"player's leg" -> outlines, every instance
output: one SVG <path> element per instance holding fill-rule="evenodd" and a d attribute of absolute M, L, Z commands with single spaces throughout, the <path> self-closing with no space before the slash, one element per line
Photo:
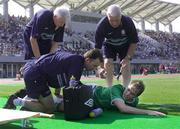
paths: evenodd
<path fill-rule="evenodd" d="M 24 88 L 25 89 L 21 89 L 17 91 L 9 96 L 7 101 L 3 108 L 12 109 L 16 109 L 16 107 L 13 103 L 13 100 L 17 98 L 17 97 L 24 98 L 26 95 L 26 89 Z M 23 73 L 23 67 L 21 67 L 20 70 L 19 69 L 21 76 Z"/>
<path fill-rule="evenodd" d="M 17 98 L 19 99 L 14 100 L 14 104 L 17 105 L 22 106 L 30 110 L 34 111 L 49 112 L 47 113 L 51 112 L 49 111 L 51 107 L 48 107 L 54 105 L 53 103 L 52 105 L 53 100 L 52 97 L 51 92 L 47 84 L 47 83 L 46 79 L 42 76 L 37 67 L 32 63 L 28 65 L 27 64 L 24 70 L 24 80 L 26 87 L 26 92 L 28 97 L 27 97 L 23 99 Z"/>
<path fill-rule="evenodd" d="M 50 95 L 45 97 L 42 96 L 41 95 L 39 100 L 41 103 L 45 108 L 45 112 L 48 113 L 53 113 L 55 109 L 55 106 L 52 95 L 51 93 Z"/>
<path fill-rule="evenodd" d="M 36 86 L 37 87 L 33 86 L 34 89 L 31 88 L 33 87 L 28 88 L 27 86 L 27 94 L 29 98 L 32 98 L 30 99 L 26 99 L 25 97 L 25 101 L 26 100 L 23 106 L 26 108 L 31 110 L 34 111 L 42 112 L 51 113 L 54 111 L 54 102 L 52 97 L 51 92 L 48 86 L 49 85 L 46 85 L 45 81 L 42 80 L 44 79 L 40 79 L 36 81 Z M 32 99 L 36 99 L 38 101 L 34 101 Z M 31 100 L 33 101 L 29 101 L 29 100 Z"/>
<path fill-rule="evenodd" d="M 51 94 L 45 97 L 41 96 L 40 96 L 38 100 L 32 100 L 32 99 L 27 97 L 26 99 L 25 97 L 25 100 L 24 107 L 32 111 L 39 112 L 52 113 L 54 110 L 54 102 Z"/>
<path fill-rule="evenodd" d="M 18 98 L 14 100 L 14 104 L 17 106 L 21 106 L 26 109 L 31 111 L 38 112 L 52 113 L 54 110 L 54 102 L 52 98 L 52 95 L 51 94 L 45 97 L 41 96 L 40 95 L 39 99 L 33 99 L 27 96 L 26 97 L 22 99 L 23 98 Z"/>
<path fill-rule="evenodd" d="M 109 58 L 105 58 L 104 61 L 104 67 L 106 71 L 106 81 L 108 86 L 112 86 L 113 80 L 113 73 L 114 69 L 113 60 L 112 58 L 107 59 Z"/>
<path fill-rule="evenodd" d="M 118 52 L 120 61 L 120 64 L 119 64 L 121 68 L 120 69 L 121 77 L 122 85 L 125 87 L 127 87 L 129 84 L 131 80 L 131 69 L 130 60 L 126 61 L 124 61 L 122 60 L 126 57 L 129 46 L 130 45 L 124 45 L 126 46 L 121 46 L 118 48 Z"/>
<path fill-rule="evenodd" d="M 64 103 L 63 98 L 61 99 L 60 100 L 57 104 L 54 100 L 55 106 L 55 111 L 58 112 L 64 112 Z M 59 98 L 58 97 L 58 99 L 59 99 Z"/>
<path fill-rule="evenodd" d="M 52 113 L 54 109 L 54 102 L 52 97 L 51 92 L 44 78 L 42 77 L 37 78 L 34 80 L 31 79 L 31 77 L 29 81 L 26 77 L 28 76 L 25 76 L 25 80 L 27 95 L 26 97 L 22 99 L 23 98 L 18 98 L 13 101 L 16 106 L 21 106 L 27 109 L 32 111 L 39 112 Z"/>
<path fill-rule="evenodd" d="M 26 89 L 21 89 L 19 90 L 13 94 L 9 96 L 7 101 L 3 108 L 10 109 L 16 109 L 16 107 L 13 103 L 13 100 L 19 97 L 22 98 L 24 98 L 26 95 Z"/>
<path fill-rule="evenodd" d="M 121 67 L 121 78 L 123 86 L 126 87 L 128 86 L 131 80 L 131 67 L 129 62 L 125 67 Z"/>
<path fill-rule="evenodd" d="M 27 96 L 23 98 L 20 98 L 14 99 L 13 103 L 17 106 L 22 106 L 22 108 L 28 110 L 38 112 L 43 112 L 45 110 L 43 106 L 38 99 L 34 99 Z"/>
<path fill-rule="evenodd" d="M 116 58 L 117 52 L 116 54 L 116 50 L 114 46 L 109 44 L 106 44 L 104 47 L 104 53 L 105 57 L 104 62 L 104 67 L 106 71 L 106 78 L 107 84 L 108 86 L 112 86 L 113 82 L 114 65 L 113 62 Z"/>

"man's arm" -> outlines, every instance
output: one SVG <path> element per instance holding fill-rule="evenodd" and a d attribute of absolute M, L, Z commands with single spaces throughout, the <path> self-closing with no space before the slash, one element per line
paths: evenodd
<path fill-rule="evenodd" d="M 105 38 L 104 33 L 104 27 L 102 23 L 100 23 L 102 22 L 98 23 L 95 34 L 95 46 L 94 47 L 98 49 L 101 49 Z"/>
<path fill-rule="evenodd" d="M 132 20 L 132 19 L 129 18 L 129 22 L 127 22 L 128 25 L 127 32 L 130 45 L 126 56 L 125 58 L 130 59 L 130 61 L 133 56 L 135 52 L 137 46 L 137 42 L 139 42 L 138 35 L 136 28 Z"/>
<path fill-rule="evenodd" d="M 131 59 L 134 55 L 137 45 L 136 43 L 131 43 L 128 50 L 127 54 L 125 58 Z"/>
<path fill-rule="evenodd" d="M 37 39 L 31 36 L 30 39 L 30 41 L 33 53 L 35 57 L 35 58 L 39 58 L 41 54 L 40 53 L 39 47 L 38 44 Z"/>
<path fill-rule="evenodd" d="M 55 52 L 58 48 L 58 42 L 52 41 L 52 44 L 50 52 L 51 53 Z"/>
<path fill-rule="evenodd" d="M 130 63 L 130 61 L 134 54 L 136 49 L 137 45 L 136 43 L 131 43 L 128 50 L 126 57 L 120 62 L 122 66 L 121 69 L 127 65 L 131 64 Z"/>
<path fill-rule="evenodd" d="M 116 99 L 113 103 L 120 111 L 124 113 L 135 114 L 143 114 L 152 115 L 161 116 L 165 116 L 165 114 L 157 111 L 150 110 L 140 109 L 126 105 L 124 102 L 117 100 Z"/>

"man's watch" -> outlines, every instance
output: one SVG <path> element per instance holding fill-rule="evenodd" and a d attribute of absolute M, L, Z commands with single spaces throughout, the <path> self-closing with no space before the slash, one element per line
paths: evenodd
<path fill-rule="evenodd" d="M 130 55 L 125 56 L 127 57 L 127 60 L 128 58 L 131 62 L 132 58 Z"/>

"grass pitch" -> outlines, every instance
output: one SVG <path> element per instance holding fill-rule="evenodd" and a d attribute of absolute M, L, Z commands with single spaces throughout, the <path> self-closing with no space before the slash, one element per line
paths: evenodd
<path fill-rule="evenodd" d="M 159 117 L 144 115 L 136 115 L 122 114 L 118 112 L 114 111 L 104 111 L 103 115 L 97 118 L 91 119 L 89 118 L 84 120 L 72 122 L 64 120 L 64 116 L 63 113 L 56 113 L 55 115 L 56 117 L 52 119 L 40 118 L 33 118 L 32 121 L 35 129 L 54 129 L 58 128 L 63 129 L 180 129 L 180 93 L 179 95 L 180 88 L 180 76 L 166 75 L 168 76 L 149 76 L 145 77 L 139 76 L 134 76 L 133 79 L 138 79 L 143 80 L 146 86 L 145 92 L 140 96 L 140 103 L 138 107 L 148 109 L 154 109 L 168 113 L 167 117 Z M 24 87 L 23 83 L 21 84 L 0 84 L 0 106 L 1 108 L 4 104 L 8 95 L 15 92 L 19 89 Z M 0 126 L 0 129 L 19 129 L 20 121 L 15 121 L 15 122 Z M 95 83 L 99 85 L 105 85 L 105 81 L 99 79 L 89 78 L 81 81 L 85 83 Z M 120 83 L 115 80 L 114 84 Z"/>

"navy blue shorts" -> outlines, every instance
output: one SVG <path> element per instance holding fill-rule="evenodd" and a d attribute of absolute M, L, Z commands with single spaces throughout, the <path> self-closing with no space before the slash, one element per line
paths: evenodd
<path fill-rule="evenodd" d="M 44 97 L 46 97 L 50 95 L 51 93 L 46 79 L 40 72 L 37 65 L 34 64 L 34 60 L 33 62 L 28 62 L 24 67 L 24 80 L 26 87 L 26 89 L 28 97 L 35 99 L 39 99 L 40 95 Z"/>
<path fill-rule="evenodd" d="M 122 60 L 127 54 L 129 48 L 129 44 L 127 45 L 116 46 L 109 44 L 105 44 L 104 47 L 104 52 L 105 58 L 111 58 L 115 61 L 118 53 L 118 55 L 119 59 Z"/>

